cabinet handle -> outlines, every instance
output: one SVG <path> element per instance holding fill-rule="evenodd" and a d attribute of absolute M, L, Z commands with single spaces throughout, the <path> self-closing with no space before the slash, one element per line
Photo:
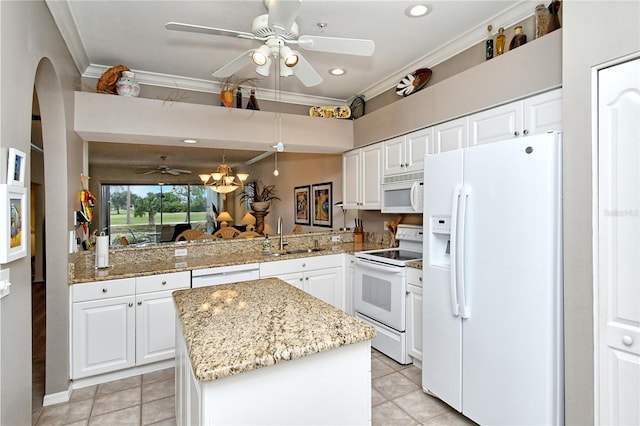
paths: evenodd
<path fill-rule="evenodd" d="M 528 129 L 525 129 L 523 132 L 524 135 L 527 135 L 529 133 Z"/>
<path fill-rule="evenodd" d="M 514 136 L 519 136 L 520 132 L 519 131 L 515 131 L 514 134 Z"/>
<path fill-rule="evenodd" d="M 626 346 L 630 346 L 633 344 L 633 340 L 631 336 L 626 335 L 622 337 L 622 341 Z"/>
<path fill-rule="evenodd" d="M 167 283 L 167 282 L 163 280 L 161 284 L 164 285 L 168 284 Z"/>
<path fill-rule="evenodd" d="M 108 289 L 107 288 L 103 288 L 102 291 L 103 293 L 107 293 Z"/>
<path fill-rule="evenodd" d="M 355 263 L 355 260 L 350 260 L 350 263 L 353 264 Z"/>
<path fill-rule="evenodd" d="M 128 304 L 129 307 L 133 307 L 133 303 L 131 302 L 129 303 Z"/>
<path fill-rule="evenodd" d="M 303 280 L 302 276 L 299 280 L 299 281 L 303 281 Z"/>
<path fill-rule="evenodd" d="M 409 295 L 411 293 L 408 291 L 406 291 L 406 295 Z"/>
<path fill-rule="evenodd" d="M 405 163 L 404 167 L 405 165 L 405 167 L 409 167 L 409 163 Z"/>
<path fill-rule="evenodd" d="M 421 275 L 419 278 L 420 283 L 421 282 L 423 281 L 423 277 Z"/>
<path fill-rule="evenodd" d="M 302 263 L 302 266 L 303 268 L 306 267 L 306 263 Z"/>
<path fill-rule="evenodd" d="M 137 303 L 139 307 L 140 306 L 142 305 L 142 301 L 138 301 Z"/>
<path fill-rule="evenodd" d="M 310 277 L 305 277 L 305 281 L 306 279 L 308 282 L 309 278 Z"/>

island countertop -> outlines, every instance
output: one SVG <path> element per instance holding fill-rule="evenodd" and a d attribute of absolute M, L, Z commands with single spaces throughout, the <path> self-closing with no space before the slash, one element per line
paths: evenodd
<path fill-rule="evenodd" d="M 288 361 L 371 339 L 375 336 L 374 328 L 351 316 L 277 278 L 266 278 L 257 280 L 208 287 L 180 290 L 173 293 L 178 318 L 187 346 L 195 377 L 200 381 L 210 381 Z"/>

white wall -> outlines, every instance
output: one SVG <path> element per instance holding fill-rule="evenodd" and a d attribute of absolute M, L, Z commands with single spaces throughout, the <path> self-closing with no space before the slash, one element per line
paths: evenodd
<path fill-rule="evenodd" d="M 640 1 L 609 1 L 601 2 L 565 0 L 563 4 L 563 63 L 564 191 L 564 217 L 565 355 L 566 423 L 574 425 L 594 424 L 594 340 L 593 331 L 592 180 L 592 142 L 597 135 L 592 118 L 592 67 L 640 49 Z"/>
<path fill-rule="evenodd" d="M 27 165 L 31 157 L 30 152 L 32 97 L 35 84 L 40 99 L 45 157 L 47 253 L 47 361 L 46 394 L 65 391 L 68 386 L 68 294 L 66 240 L 67 230 L 71 229 L 70 211 L 76 208 L 76 195 L 80 187 L 79 177 L 82 169 L 82 143 L 73 131 L 73 88 L 79 81 L 79 75 L 43 1 L 0 1 L 0 49 L 2 56 L 0 67 L 0 90 L 1 94 L 0 115 L 0 183 L 6 183 L 6 164 L 8 147 L 15 147 L 28 154 Z M 11 294 L 1 300 L 0 337 L 0 425 L 31 425 L 31 297 L 29 256 L 3 266 L 11 269 Z M 27 166 L 26 184 L 30 181 L 30 167 Z"/>

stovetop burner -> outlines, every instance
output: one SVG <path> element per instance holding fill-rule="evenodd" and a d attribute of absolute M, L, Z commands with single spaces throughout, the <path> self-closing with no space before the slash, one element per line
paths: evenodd
<path fill-rule="evenodd" d="M 400 250 L 390 250 L 373 252 L 369 252 L 370 255 L 384 258 L 403 261 L 414 261 L 422 259 L 422 253 L 415 252 L 404 250 L 398 249 Z"/>

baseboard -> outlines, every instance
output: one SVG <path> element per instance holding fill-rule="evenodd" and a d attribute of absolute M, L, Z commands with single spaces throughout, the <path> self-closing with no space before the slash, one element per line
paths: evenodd
<path fill-rule="evenodd" d="M 72 389 L 78 389 L 103 383 L 144 374 L 168 368 L 171 368 L 175 366 L 175 358 L 170 358 L 172 359 L 157 362 L 152 364 L 145 365 L 117 371 L 84 378 L 74 379 L 71 384 Z"/>
<path fill-rule="evenodd" d="M 68 389 L 64 391 L 49 395 L 45 395 L 43 399 L 43 407 L 68 402 L 70 399 L 73 389 L 72 385 L 70 382 Z"/>

